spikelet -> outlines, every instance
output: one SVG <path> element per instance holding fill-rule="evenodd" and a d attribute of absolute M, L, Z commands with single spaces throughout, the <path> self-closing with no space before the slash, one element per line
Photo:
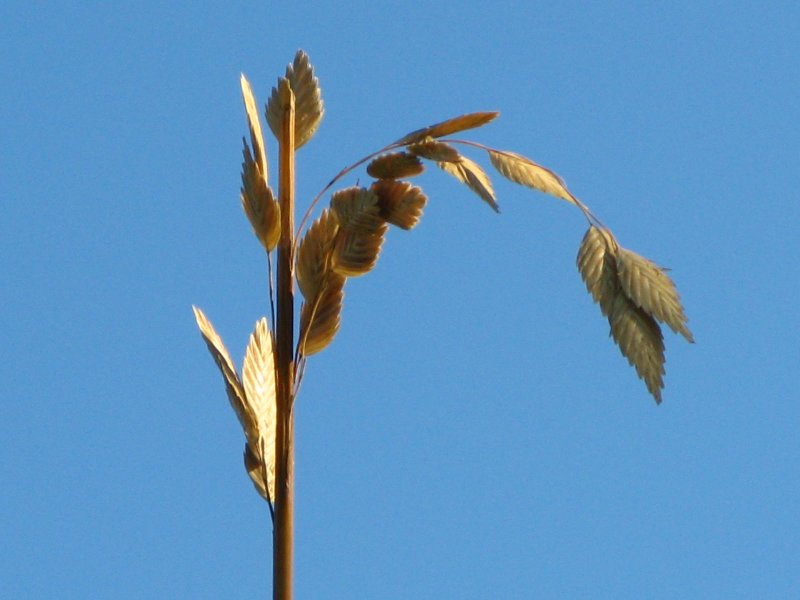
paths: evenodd
<path fill-rule="evenodd" d="M 367 167 L 367 173 L 372 177 L 376 179 L 398 179 L 418 175 L 424 171 L 424 166 L 417 156 L 404 152 L 391 153 L 384 154 L 372 160 Z"/>
<path fill-rule="evenodd" d="M 412 132 L 400 139 L 397 143 L 402 144 L 406 144 L 416 142 L 428 137 L 436 138 L 462 131 L 483 126 L 496 118 L 500 112 L 477 112 L 462 115 Z"/>
<path fill-rule="evenodd" d="M 675 285 L 662 269 L 654 263 L 643 257 L 624 248 L 620 248 L 617 254 L 618 272 L 622 288 L 627 296 L 638 306 L 658 320 L 668 325 L 674 332 L 679 333 L 689 342 L 694 342 L 693 337 L 686 324 L 688 319 L 685 314 Z"/>
<path fill-rule="evenodd" d="M 408 151 L 417 156 L 430 160 L 448 162 L 459 162 L 462 158 L 454 147 L 446 143 L 437 141 L 430 137 L 426 137 L 420 141 L 407 146 Z"/>
<path fill-rule="evenodd" d="M 491 182 L 484 170 L 476 163 L 470 159 L 462 156 L 460 161 L 456 162 L 436 162 L 440 168 L 466 185 L 487 203 L 495 212 L 499 212 Z"/>
<path fill-rule="evenodd" d="M 227 394 L 231 405 L 242 427 L 245 432 L 255 430 L 256 426 L 253 418 L 247 407 L 247 403 L 243 386 L 228 352 L 221 339 L 204 313 L 198 307 L 193 306 L 194 315 L 202 336 L 215 362 L 222 373 Z"/>
<path fill-rule="evenodd" d="M 661 403 L 665 357 L 662 331 L 655 319 L 664 322 L 691 342 L 693 338 L 686 325 L 687 320 L 674 285 L 664 272 L 657 265 L 633 252 L 620 247 L 610 231 L 590 226 L 581 244 L 576 263 L 588 290 L 609 321 L 613 338 L 657 402 Z"/>
<path fill-rule="evenodd" d="M 280 237 L 280 208 L 250 151 L 247 142 L 243 140 L 244 145 L 243 154 L 241 200 L 243 209 L 257 237 L 268 252 L 276 246 Z"/>
<path fill-rule="evenodd" d="M 274 502 L 275 494 L 275 446 L 276 424 L 276 395 L 275 368 L 272 339 L 265 319 L 261 318 L 257 323 L 254 332 L 251 334 L 243 365 L 242 378 L 248 410 L 255 426 L 253 431 L 245 431 L 251 451 L 254 451 L 259 463 L 265 467 L 267 476 L 269 499 Z"/>
<path fill-rule="evenodd" d="M 645 383 L 648 390 L 659 404 L 662 400 L 661 391 L 663 384 L 664 366 L 665 360 L 663 338 L 660 328 L 652 317 L 638 307 L 623 293 L 618 293 L 614 299 L 609 317 L 609 321 L 613 338 L 619 346 L 622 353 L 634 367 L 638 375 Z"/>
<path fill-rule="evenodd" d="M 245 443 L 244 455 L 243 457 L 246 470 L 257 492 L 268 502 L 272 503 L 274 499 L 274 484 L 270 485 L 270 491 L 264 478 L 265 472 L 264 465 L 258 455 L 251 449 L 250 443 Z"/>
<path fill-rule="evenodd" d="M 313 68 L 310 64 L 308 56 L 300 49 L 296 54 L 293 62 L 287 66 L 285 77 L 279 79 L 278 85 L 272 89 L 272 93 L 267 105 L 266 118 L 271 130 L 276 138 L 280 138 L 281 123 L 283 118 L 283 103 L 280 98 L 281 81 L 287 81 L 295 97 L 295 149 L 302 147 L 315 133 L 322 119 L 324 112 L 324 106 L 321 97 L 321 91 L 318 80 L 314 75 Z"/>
<path fill-rule="evenodd" d="M 381 217 L 378 196 L 366 188 L 352 187 L 334 193 L 331 200 L 331 208 L 335 212 L 340 228 L 333 251 L 332 266 L 337 273 L 347 276 L 356 276 L 365 274 L 374 267 L 377 261 L 387 228 L 385 220 Z"/>
<path fill-rule="evenodd" d="M 305 302 L 301 310 L 299 344 L 302 355 L 309 356 L 316 353 L 328 346 L 335 336 L 339 328 L 344 294 L 343 290 L 346 279 L 343 275 L 333 272 L 328 272 L 323 285 L 314 300 Z"/>
<path fill-rule="evenodd" d="M 335 213 L 329 209 L 324 209 L 319 217 L 310 227 L 299 244 L 296 260 L 296 278 L 301 292 L 307 302 L 313 302 L 320 290 L 331 268 L 332 253 L 339 227 Z"/>
<path fill-rule="evenodd" d="M 590 225 L 583 239 L 578 253 L 577 264 L 580 273 L 592 298 L 600 305 L 601 311 L 604 316 L 609 316 L 615 298 L 619 291 L 619 283 L 614 255 L 618 246 L 611 233 Z"/>
<path fill-rule="evenodd" d="M 384 179 L 374 182 L 369 189 L 378 197 L 379 215 L 391 224 L 407 230 L 412 228 L 418 223 L 427 199 L 421 189 L 407 182 L 390 179 Z"/>
<path fill-rule="evenodd" d="M 573 204 L 577 204 L 572 194 L 568 191 L 564 182 L 556 173 L 537 164 L 526 157 L 512 152 L 496 150 L 488 150 L 490 159 L 494 167 L 505 177 L 514 182 L 537 190 L 564 200 Z"/>

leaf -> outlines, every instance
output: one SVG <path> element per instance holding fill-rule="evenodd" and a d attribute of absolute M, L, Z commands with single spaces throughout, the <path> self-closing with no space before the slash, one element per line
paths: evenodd
<path fill-rule="evenodd" d="M 462 156 L 457 151 L 454 147 L 446 143 L 437 141 L 431 138 L 426 138 L 407 147 L 408 151 L 417 156 L 431 160 L 446 162 L 458 162 L 462 160 Z"/>
<path fill-rule="evenodd" d="M 269 126 L 276 138 L 280 138 L 281 125 L 285 103 L 281 101 L 280 94 L 281 79 L 287 80 L 295 98 L 295 149 L 298 149 L 311 139 L 321 122 L 324 112 L 324 107 L 321 97 L 321 92 L 318 80 L 315 76 L 307 55 L 302 50 L 298 50 L 293 62 L 287 66 L 285 77 L 280 79 L 278 85 L 272 89 L 272 93 L 267 105 L 266 115 Z"/>
<path fill-rule="evenodd" d="M 591 225 L 585 235 L 580 247 L 577 259 L 577 266 L 585 284 L 594 301 L 598 303 L 604 316 L 609 316 L 615 298 L 619 291 L 619 285 L 615 257 L 616 242 L 611 234 Z"/>
<path fill-rule="evenodd" d="M 330 344 L 339 329 L 343 298 L 343 288 L 346 280 L 345 276 L 330 272 L 317 298 L 312 301 L 304 303 L 301 311 L 300 328 L 300 348 L 303 355 L 309 356 L 322 350 Z"/>
<path fill-rule="evenodd" d="M 337 217 L 331 209 L 324 209 L 319 217 L 306 232 L 298 248 L 296 262 L 296 275 L 298 286 L 306 301 L 313 301 L 317 295 L 331 267 L 332 252 L 339 227 Z"/>
<path fill-rule="evenodd" d="M 270 498 L 275 499 L 275 463 L 276 401 L 275 367 L 273 353 L 273 343 L 265 318 L 261 318 L 257 323 L 254 331 L 251 335 L 244 360 L 242 376 L 247 408 L 255 426 L 254 431 L 247 431 L 246 435 L 251 448 L 258 448 L 257 454 L 262 464 L 266 465 Z"/>
<path fill-rule="evenodd" d="M 486 202 L 495 212 L 499 212 L 499 207 L 496 202 L 491 182 L 487 175 L 479 165 L 473 161 L 467 158 L 462 156 L 460 162 L 438 162 L 437 165 L 443 170 L 465 184 Z"/>
<path fill-rule="evenodd" d="M 221 339 L 210 322 L 199 307 L 193 306 L 194 315 L 202 336 L 213 358 L 224 378 L 226 390 L 230 403 L 235 412 L 244 431 L 250 431 L 255 429 L 255 424 L 247 408 L 245 393 L 231 358 Z"/>
<path fill-rule="evenodd" d="M 381 222 L 379 229 L 373 233 L 358 233 L 342 229 L 338 232 L 333 254 L 332 267 L 335 272 L 349 277 L 359 276 L 365 274 L 373 269 L 378 259 L 383 242 L 385 233 L 388 228 L 386 222 Z"/>
<path fill-rule="evenodd" d="M 618 272 L 622 288 L 627 296 L 638 306 L 658 320 L 668 325 L 674 332 L 679 333 L 689 342 L 694 342 L 693 337 L 686 324 L 688 320 L 681 304 L 679 295 L 673 282 L 659 266 L 645 258 L 624 248 L 620 248 L 617 257 Z"/>
<path fill-rule="evenodd" d="M 435 138 L 466 130 L 483 126 L 496 118 L 500 112 L 476 112 L 462 115 L 412 132 L 400 139 L 397 144 L 405 144 L 419 141 L 426 137 L 430 137 Z"/>
<path fill-rule="evenodd" d="M 615 296 L 609 316 L 612 337 L 619 346 L 622 353 L 634 367 L 638 375 L 645 383 L 648 390 L 653 396 L 657 403 L 661 403 L 661 389 L 663 388 L 664 362 L 665 364 L 663 337 L 660 328 L 654 319 L 631 301 L 625 294 L 620 292 Z"/>
<path fill-rule="evenodd" d="M 418 175 L 424 171 L 424 166 L 417 156 L 404 152 L 391 153 L 384 154 L 372 160 L 367 167 L 367 173 L 372 177 L 376 179 L 396 179 Z"/>
<path fill-rule="evenodd" d="M 537 190 L 564 200 L 573 204 L 577 205 L 575 199 L 567 189 L 565 183 L 557 174 L 521 155 L 512 152 L 495 150 L 488 150 L 492 164 L 502 175 L 514 182 Z"/>
<path fill-rule="evenodd" d="M 241 74 L 240 81 L 243 99 L 245 106 L 253 151 L 255 157 L 255 161 L 265 182 L 268 186 L 268 170 L 265 147 L 255 98 L 249 82 L 243 74 Z"/>
<path fill-rule="evenodd" d="M 276 246 L 280 237 L 280 208 L 265 180 L 261 174 L 245 140 L 244 142 L 242 172 L 241 200 L 243 209 L 257 237 L 268 252 Z"/>
<path fill-rule="evenodd" d="M 378 198 L 379 215 L 389 223 L 407 230 L 412 228 L 418 223 L 427 199 L 421 189 L 407 182 L 401 182 L 389 179 L 382 179 L 373 183 L 370 189 Z"/>
<path fill-rule="evenodd" d="M 385 222 L 380 216 L 377 196 L 368 189 L 359 187 L 351 187 L 335 192 L 332 196 L 330 205 L 337 217 L 340 228 L 350 232 L 367 234 L 376 233 Z"/>

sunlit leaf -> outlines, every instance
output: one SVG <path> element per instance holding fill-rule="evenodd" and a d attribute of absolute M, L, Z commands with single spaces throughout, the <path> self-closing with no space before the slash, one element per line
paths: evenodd
<path fill-rule="evenodd" d="M 496 118 L 500 112 L 477 112 L 462 115 L 415 131 L 401 138 L 397 143 L 403 144 L 416 142 L 421 140 L 426 137 L 436 138 L 462 131 L 483 126 Z"/>
<path fill-rule="evenodd" d="M 494 167 L 504 176 L 514 182 L 537 190 L 564 200 L 573 204 L 577 204 L 561 178 L 552 171 L 537 164 L 524 156 L 509 151 L 488 150 L 490 159 Z"/>
<path fill-rule="evenodd" d="M 499 208 L 496 202 L 491 182 L 482 168 L 476 163 L 466 157 L 462 156 L 460 161 L 456 162 L 438 162 L 437 165 L 443 170 L 465 184 L 487 203 L 495 212 L 499 212 Z"/>

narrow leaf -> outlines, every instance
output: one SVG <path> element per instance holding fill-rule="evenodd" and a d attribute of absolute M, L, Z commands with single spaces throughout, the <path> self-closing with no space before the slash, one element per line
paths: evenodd
<path fill-rule="evenodd" d="M 495 150 L 488 150 L 490 159 L 494 167 L 504 176 L 514 182 L 556 197 L 577 205 L 562 179 L 554 172 L 537 164 L 524 156 L 512 152 Z"/>
<path fill-rule="evenodd" d="M 373 159 L 367 167 L 367 173 L 372 177 L 376 179 L 398 179 L 418 175 L 424 171 L 424 166 L 417 156 L 404 152 L 391 153 L 384 154 Z"/>
<path fill-rule="evenodd" d="M 500 112 L 477 112 L 462 115 L 415 131 L 401 138 L 397 143 L 403 144 L 416 142 L 421 140 L 426 137 L 436 138 L 458 132 L 483 126 L 496 118 Z"/>
<path fill-rule="evenodd" d="M 287 66 L 285 77 L 281 79 L 287 80 L 295 97 L 295 148 L 299 149 L 314 135 L 322 119 L 324 112 L 324 107 L 321 97 L 321 92 L 318 80 L 315 76 L 307 55 L 300 49 L 291 64 Z M 280 79 L 278 85 L 273 90 L 267 106 L 267 121 L 275 137 L 280 138 L 280 128 L 283 112 L 283 104 L 280 100 Z"/>
<path fill-rule="evenodd" d="M 496 202 L 491 182 L 482 168 L 475 162 L 467 158 L 462 156 L 460 162 L 438 162 L 437 165 L 443 170 L 465 184 L 487 203 L 495 212 L 499 212 L 499 207 Z"/>
<path fill-rule="evenodd" d="M 246 432 L 250 448 L 257 448 L 257 456 L 267 469 L 270 498 L 274 499 L 276 408 L 275 367 L 273 355 L 273 343 L 265 318 L 261 318 L 257 323 L 254 331 L 250 338 L 243 365 L 242 377 L 247 407 L 255 426 L 254 430 Z"/>
<path fill-rule="evenodd" d="M 202 336 L 215 362 L 223 375 L 227 394 L 231 405 L 239 420 L 244 432 L 253 430 L 255 426 L 252 417 L 248 411 L 243 387 L 230 356 L 221 339 L 210 322 L 199 307 L 193 306 L 194 315 Z"/>
<path fill-rule="evenodd" d="M 412 228 L 418 223 L 427 199 L 421 189 L 407 182 L 388 179 L 383 179 L 373 183 L 370 189 L 378 198 L 379 215 L 389 223 L 407 230 Z"/>
<path fill-rule="evenodd" d="M 243 74 L 241 74 L 240 83 L 247 116 L 252 146 L 255 157 L 255 161 L 258 166 L 266 185 L 268 185 L 268 169 L 266 155 L 259 115 L 255 98 L 249 82 Z"/>
<path fill-rule="evenodd" d="M 679 333 L 689 342 L 694 342 L 693 337 L 687 326 L 687 318 L 681 304 L 679 295 L 673 282 L 659 266 L 645 258 L 631 251 L 620 248 L 617 258 L 619 276 L 622 287 L 628 297 L 638 306 L 658 320 L 668 325 L 674 332 Z"/>
<path fill-rule="evenodd" d="M 620 292 L 615 297 L 609 317 L 612 337 L 619 346 L 622 353 L 634 367 L 638 375 L 645 383 L 648 390 L 653 396 L 658 404 L 662 401 L 661 390 L 663 386 L 664 365 L 665 361 L 663 338 L 660 328 L 652 317 L 636 305 L 624 294 Z"/>

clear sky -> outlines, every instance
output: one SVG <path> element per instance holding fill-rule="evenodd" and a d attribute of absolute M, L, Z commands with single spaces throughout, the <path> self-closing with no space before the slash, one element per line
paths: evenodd
<path fill-rule="evenodd" d="M 499 120 L 463 137 L 522 153 L 556 170 L 628 247 L 673 270 L 697 344 L 666 332 L 667 372 L 663 405 L 657 406 L 608 336 L 608 325 L 586 292 L 574 262 L 586 224 L 575 207 L 495 177 L 500 216 L 444 173 L 429 169 L 418 181 L 430 198 L 421 224 L 411 232 L 391 230 L 376 271 L 347 285 L 342 330 L 329 349 L 311 359 L 297 406 L 297 598 L 800 598 L 799 278 L 800 10 L 795 2 L 411 3 L 42 3 L 10 1 L 0 7 L 0 328 L 3 344 L 0 414 L 0 598 L 269 598 L 271 548 L 269 516 L 240 464 L 244 439 L 190 311 L 192 303 L 203 307 L 238 362 L 255 321 L 267 312 L 262 254 L 238 203 L 241 137 L 247 132 L 238 75 L 246 73 L 261 104 L 298 48 L 306 49 L 321 81 L 327 114 L 316 137 L 297 155 L 300 208 L 343 166 L 421 126 L 469 111 L 500 110 Z M 342 184 L 368 180 L 360 170 Z"/>

